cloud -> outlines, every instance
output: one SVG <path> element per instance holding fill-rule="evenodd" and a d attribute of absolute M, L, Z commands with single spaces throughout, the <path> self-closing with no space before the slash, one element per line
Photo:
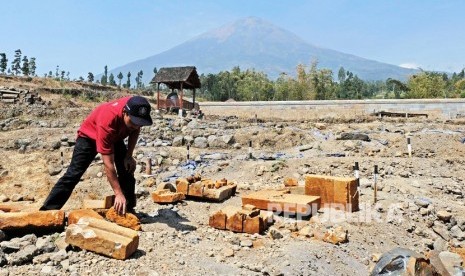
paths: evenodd
<path fill-rule="evenodd" d="M 403 63 L 398 66 L 409 69 L 417 69 L 421 67 L 421 66 L 415 63 Z"/>

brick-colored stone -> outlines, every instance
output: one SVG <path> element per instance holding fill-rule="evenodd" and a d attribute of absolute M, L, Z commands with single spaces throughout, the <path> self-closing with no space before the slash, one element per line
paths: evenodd
<path fill-rule="evenodd" d="M 69 212 L 68 217 L 68 225 L 77 223 L 81 217 L 92 217 L 98 219 L 104 219 L 103 216 L 102 216 L 94 210 L 92 209 L 80 209 L 76 210 L 73 210 Z"/>
<path fill-rule="evenodd" d="M 223 186 L 217 189 L 215 188 L 212 189 L 204 188 L 203 192 L 203 196 L 208 199 L 212 200 L 217 201 L 219 202 L 229 198 L 235 194 L 237 188 L 237 184 L 230 184 L 232 185 Z"/>
<path fill-rule="evenodd" d="M 83 202 L 83 209 L 108 209 L 113 206 L 115 196 L 113 195 L 109 196 L 106 196 L 104 199 L 98 200 L 85 199 Z"/>
<path fill-rule="evenodd" d="M 172 192 L 168 189 L 163 189 L 165 190 L 158 190 L 152 193 L 152 198 L 155 203 L 161 203 L 159 204 L 166 203 L 174 203 L 185 199 L 185 195 L 181 193 L 177 192 Z"/>
<path fill-rule="evenodd" d="M 64 228 L 65 222 L 65 215 L 64 211 L 60 210 L 52 210 L 48 211 L 19 212 L 0 213 L 0 230 L 7 232 L 11 232 L 15 234 L 34 233 L 39 233 L 55 231 L 60 231 Z"/>
<path fill-rule="evenodd" d="M 190 185 L 187 179 L 181 178 L 176 180 L 176 190 L 181 193 L 185 195 L 188 195 L 189 189 L 189 185 Z"/>
<path fill-rule="evenodd" d="M 251 234 L 260 233 L 262 232 L 273 222 L 272 219 L 268 220 L 268 214 L 261 215 L 261 211 L 253 206 L 247 204 L 246 209 L 240 207 L 234 206 L 227 206 L 220 210 L 212 214 L 209 219 L 209 225 L 215 228 L 224 230 L 226 229 L 235 232 L 243 232 Z"/>
<path fill-rule="evenodd" d="M 243 219 L 244 221 L 246 215 L 242 213 L 241 214 L 242 209 L 241 207 L 233 206 L 228 205 L 222 209 L 221 210 L 222 213 L 226 215 L 226 229 L 235 232 L 243 232 Z"/>
<path fill-rule="evenodd" d="M 176 188 L 173 184 L 165 182 L 164 182 L 160 184 L 159 184 L 156 189 L 158 191 L 168 190 L 172 192 L 177 192 L 176 189 Z"/>
<path fill-rule="evenodd" d="M 119 215 L 114 208 L 115 207 L 111 207 L 106 214 L 105 218 L 121 226 L 128 228 L 130 228 L 137 231 L 141 230 L 141 227 L 139 219 L 133 214 L 129 213 L 125 213 L 124 215 Z"/>
<path fill-rule="evenodd" d="M 307 216 L 309 216 L 319 208 L 320 202 L 320 197 L 316 196 L 289 194 L 289 191 L 285 190 L 263 190 L 242 197 L 242 205 L 251 204 L 262 210 L 274 211 L 276 212 L 296 214 Z"/>
<path fill-rule="evenodd" d="M 84 217 L 79 220 L 77 224 L 73 224 L 69 225 L 66 231 L 66 242 L 72 245 L 117 259 L 123 260 L 129 257 L 137 250 L 139 242 L 138 232 L 118 225 L 114 223 L 94 218 Z"/>
<path fill-rule="evenodd" d="M 189 196 L 198 197 L 203 197 L 204 184 L 200 182 L 197 182 L 190 184 L 188 194 Z"/>
<path fill-rule="evenodd" d="M 291 187 L 298 186 L 298 180 L 294 178 L 289 177 L 284 179 L 284 186 L 287 187 Z"/>
<path fill-rule="evenodd" d="M 226 221 L 227 219 L 226 214 L 224 214 L 221 210 L 217 212 L 216 212 L 209 217 L 209 226 L 210 226 L 214 228 L 222 230 L 226 230 Z"/>
<path fill-rule="evenodd" d="M 243 232 L 251 234 L 257 233 L 261 233 L 264 231 L 265 225 L 262 217 L 258 216 L 254 216 L 256 217 L 246 217 L 244 221 L 243 228 Z"/>
<path fill-rule="evenodd" d="M 359 210 L 359 193 L 357 193 L 357 182 L 356 178 L 350 177 L 339 177 L 320 175 L 307 175 L 305 178 L 305 195 L 321 196 L 321 207 L 331 207 L 331 205 L 335 206 L 336 203 L 340 208 L 344 208 L 344 210 L 353 212 Z"/>

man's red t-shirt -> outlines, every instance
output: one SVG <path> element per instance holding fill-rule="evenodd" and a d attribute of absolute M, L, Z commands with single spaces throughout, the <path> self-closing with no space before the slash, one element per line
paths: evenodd
<path fill-rule="evenodd" d="M 98 153 L 105 154 L 110 154 L 114 152 L 114 148 L 113 146 L 115 142 L 125 139 L 131 132 L 124 122 L 123 115 L 123 109 L 130 97 L 129 96 L 114 101 L 102 104 L 95 108 L 83 122 L 78 131 L 78 136 L 92 139 L 96 141 L 96 148 Z"/>

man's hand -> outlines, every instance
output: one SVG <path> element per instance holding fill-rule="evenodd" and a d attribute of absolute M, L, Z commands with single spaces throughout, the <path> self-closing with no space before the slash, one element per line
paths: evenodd
<path fill-rule="evenodd" d="M 131 156 L 124 158 L 124 165 L 126 169 L 129 173 L 133 174 L 136 168 L 136 163 L 135 159 Z"/>
<path fill-rule="evenodd" d="M 126 212 L 126 199 L 123 194 L 115 194 L 114 208 L 119 215 L 124 215 Z"/>

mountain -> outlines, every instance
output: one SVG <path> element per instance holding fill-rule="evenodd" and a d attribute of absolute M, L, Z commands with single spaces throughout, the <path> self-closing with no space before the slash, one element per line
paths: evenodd
<path fill-rule="evenodd" d="M 249 17 L 202 34 L 166 51 L 110 70 L 115 76 L 121 71 L 125 76 L 129 70 L 134 78 L 139 70 L 144 70 L 143 82 L 148 83 L 153 77 L 153 68 L 191 65 L 196 67 L 199 74 L 217 73 L 226 70 L 230 70 L 235 66 L 239 66 L 242 71 L 252 67 L 258 71 L 263 71 L 273 80 L 282 72 L 295 76 L 295 69 L 298 64 L 310 65 L 312 60 L 318 59 L 318 68 L 328 68 L 333 71 L 333 75 L 337 76 L 338 71 L 341 66 L 357 75 L 364 80 L 384 80 L 391 78 L 404 80 L 411 74 L 416 73 L 415 69 L 408 69 L 397 66 L 379 62 L 332 50 L 311 45 L 294 34 L 261 19 L 253 17 Z"/>

